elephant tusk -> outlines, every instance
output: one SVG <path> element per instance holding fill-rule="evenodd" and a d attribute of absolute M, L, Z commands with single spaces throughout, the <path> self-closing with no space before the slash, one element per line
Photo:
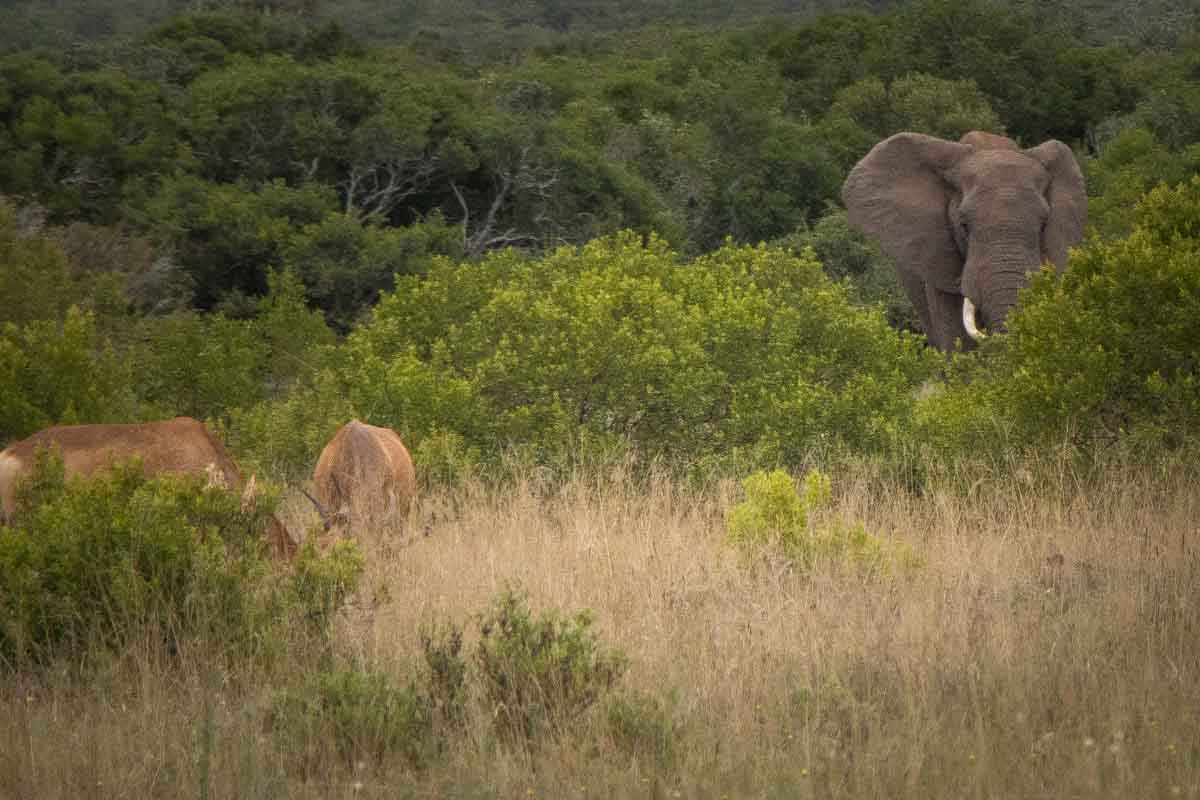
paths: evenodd
<path fill-rule="evenodd" d="M 968 334 L 973 340 L 978 341 L 986 338 L 986 334 L 976 326 L 976 307 L 970 299 L 964 295 L 963 300 L 963 324 Z"/>

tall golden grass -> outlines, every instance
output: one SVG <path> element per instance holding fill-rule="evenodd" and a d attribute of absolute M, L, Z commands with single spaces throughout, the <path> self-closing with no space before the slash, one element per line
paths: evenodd
<path fill-rule="evenodd" d="M 163 797 L 800 797 L 1144 798 L 1200 795 L 1200 480 L 1197 475 L 1120 467 L 1082 480 L 1046 469 L 976 481 L 931 480 L 919 494 L 860 469 L 834 476 L 833 514 L 909 544 L 924 565 L 892 576 L 866 574 L 833 562 L 803 573 L 767 552 L 748 560 L 729 549 L 724 516 L 741 491 L 734 481 L 697 489 L 666 474 L 637 478 L 619 466 L 597 468 L 551 484 L 533 473 L 500 487 L 479 482 L 424 496 L 401 531 L 389 526 L 361 534 L 368 564 L 362 591 L 335 634 L 340 659 L 406 681 L 421 664 L 420 626 L 451 621 L 472 635 L 472 621 L 505 586 L 521 585 L 535 609 L 593 609 L 601 642 L 624 650 L 631 666 L 611 697 L 597 704 L 565 735 L 518 746 L 495 735 L 487 707 L 469 704 L 467 724 L 418 770 L 400 759 L 346 761 L 332 756 L 314 774 L 292 770 L 269 715 L 273 695 L 290 676 L 226 673 L 198 651 L 179 668 L 156 657 L 153 646 L 116 655 L 82 679 L 72 670 L 8 676 L 0 690 L 0 798 Z M 670 752 L 621 742 L 605 711 L 618 700 L 649 713 Z M 294 524 L 308 513 L 298 504 L 288 510 Z M 298 653 L 296 673 L 313 667 Z"/>

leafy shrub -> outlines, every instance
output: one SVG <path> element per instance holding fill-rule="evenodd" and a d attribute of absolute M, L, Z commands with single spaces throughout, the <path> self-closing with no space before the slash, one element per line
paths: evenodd
<path fill-rule="evenodd" d="M 9 324 L 0 327 L 0 443 L 26 436 L 42 428 L 57 424 L 70 424 L 82 421 L 129 421 L 134 415 L 135 406 L 130 388 L 132 375 L 129 363 L 120 360 L 98 333 L 93 314 L 72 307 L 61 322 L 54 320 L 33 321 L 21 326 Z"/>
<path fill-rule="evenodd" d="M 337 541 L 326 554 L 319 554 L 315 536 L 310 535 L 297 555 L 292 585 L 292 595 L 308 621 L 319 630 L 324 630 L 331 617 L 357 589 L 365 564 L 362 553 L 354 542 L 347 540 Z"/>
<path fill-rule="evenodd" d="M 913 131 L 955 141 L 971 130 L 1003 132 L 1001 119 L 991 106 L 989 100 L 972 79 L 948 80 L 922 73 L 912 73 L 896 79 L 888 87 L 876 77 L 868 77 L 840 90 L 828 112 L 825 124 L 847 120 L 862 130 L 860 147 L 854 158 L 861 158 L 873 144 L 899 131 Z"/>
<path fill-rule="evenodd" d="M 323 447 L 332 439 L 339 427 L 351 418 L 360 417 L 346 396 L 341 380 L 331 370 L 325 369 L 299 382 L 281 399 L 264 401 L 248 408 L 230 410 L 229 443 L 239 457 L 239 462 L 291 480 L 308 478 Z"/>
<path fill-rule="evenodd" d="M 831 280 L 850 282 L 852 299 L 863 305 L 881 304 L 887 321 L 895 328 L 912 331 L 920 331 L 916 312 L 900 284 L 893 261 L 884 255 L 876 242 L 850 227 L 845 210 L 835 210 L 829 212 L 810 228 L 803 228 L 778 241 L 778 245 L 785 247 L 800 255 L 809 246 Z"/>
<path fill-rule="evenodd" d="M 830 478 L 814 469 L 805 476 L 802 493 L 798 492 L 790 475 L 782 470 L 754 473 L 742 481 L 746 499 L 730 509 L 727 521 L 728 540 L 742 551 L 769 548 L 782 554 L 797 566 L 809 568 L 820 560 L 842 562 L 873 574 L 890 572 L 894 567 L 908 568 L 917 565 L 917 560 L 902 543 L 889 541 L 868 532 L 861 523 L 848 524 L 837 519 L 818 524 L 813 518 L 814 513 L 827 506 L 832 496 Z"/>
<path fill-rule="evenodd" d="M 428 683 L 425 694 L 427 707 L 433 719 L 440 722 L 453 724 L 461 721 L 464 707 L 468 674 L 468 663 L 462 656 L 462 631 L 453 624 L 424 627 L 419 631 L 420 641 L 428 672 Z"/>
<path fill-rule="evenodd" d="M 1124 444 L 1144 453 L 1195 443 L 1200 424 L 1200 337 L 1195 336 L 1195 323 L 1200 314 L 1200 177 L 1191 182 L 1150 192 L 1137 206 L 1132 234 L 1115 242 L 1093 242 L 1073 255 L 1070 267 L 1060 280 L 1050 271 L 1037 276 L 1010 320 L 1008 334 L 987 343 L 982 359 L 966 360 L 947 391 L 930 396 L 920 411 L 921 439 L 950 457 L 972 451 L 996 454 L 1006 448 L 1026 450 L 1067 442 L 1086 453 L 1095 445 Z"/>
<path fill-rule="evenodd" d="M 138 326 L 140 344 L 134 347 L 132 356 L 138 365 L 137 382 L 139 393 L 144 401 L 165 413 L 175 413 L 203 419 L 221 416 L 230 408 L 247 407 L 262 399 L 267 348 L 263 338 L 250 322 L 229 318 L 219 313 L 202 315 L 192 312 L 182 312 L 166 316 L 143 318 Z"/>
<path fill-rule="evenodd" d="M 136 459 L 92 478 L 65 478 L 60 459 L 42 454 L 29 480 L 22 482 L 13 521 L 0 529 L 0 658 L 8 666 L 18 661 L 48 662 L 62 656 L 77 658 L 94 646 L 119 648 L 131 632 L 150 626 L 172 642 L 194 635 L 236 652 L 269 660 L 280 652 L 298 619 L 324 621 L 348 591 L 353 591 L 363 565 L 351 545 L 322 559 L 310 551 L 301 556 L 294 575 L 280 570 L 270 563 L 263 533 L 272 504 L 269 500 L 246 505 L 234 491 L 206 486 L 200 476 L 146 477 Z"/>
<path fill-rule="evenodd" d="M 544 731 L 557 732 L 589 707 L 621 678 L 627 666 L 627 659 L 620 651 L 603 649 L 589 629 L 594 620 L 586 610 L 564 619 L 552 610 L 534 618 L 524 596 L 511 589 L 501 594 L 480 620 L 481 637 L 474 655 L 474 662 L 485 702 L 500 731 L 513 739 L 532 739 Z"/>
<path fill-rule="evenodd" d="M 572 451 L 581 435 L 622 438 L 646 456 L 670 454 L 676 460 L 752 451 L 773 462 L 797 462 L 814 449 L 844 447 L 879 452 L 894 446 L 907 428 L 914 404 L 912 390 L 933 366 L 918 339 L 892 331 L 877 310 L 854 307 L 843 288 L 829 283 L 814 258 L 765 247 L 728 247 L 688 263 L 659 240 L 626 233 L 532 260 L 512 251 L 495 254 L 476 266 L 437 261 L 424 279 L 406 278 L 379 302 L 370 320 L 350 335 L 345 346 L 345 384 L 355 407 L 372 410 L 372 421 L 393 427 L 419 452 L 425 436 L 451 431 L 493 458 L 512 442 L 538 448 L 544 461 Z"/>
<path fill-rule="evenodd" d="M 679 740 L 682 735 L 682 727 L 672 716 L 669 708 L 661 700 L 652 696 L 634 695 L 615 697 L 607 704 L 605 722 L 608 735 L 619 749 L 631 758 L 656 764 L 663 768 L 671 768 L 679 755 Z"/>
<path fill-rule="evenodd" d="M 1200 169 L 1200 144 L 1174 152 L 1159 142 L 1151 131 L 1138 127 L 1132 118 L 1119 118 L 1101 126 L 1100 136 L 1109 136 L 1103 143 L 1097 158 L 1085 161 L 1089 195 L 1088 221 L 1101 235 L 1109 237 L 1128 236 L 1135 217 L 1128 212 L 1147 192 L 1160 183 L 1177 184 Z"/>
<path fill-rule="evenodd" d="M 313 771 L 330 755 L 337 755 L 349 766 L 365 758 L 380 759 L 399 753 L 412 766 L 420 765 L 429 724 L 423 705 L 413 685 L 396 688 L 386 675 L 347 668 L 320 671 L 293 688 L 276 695 L 270 718 L 287 759 L 303 771 Z"/>
<path fill-rule="evenodd" d="M 40 224 L 34 208 L 19 209 L 7 199 L 0 197 L 0 296 L 5 300 L 0 306 L 0 325 L 7 323 L 21 324 L 39 320 L 60 319 L 71 304 L 77 301 L 77 291 L 73 284 L 69 261 L 61 249 L 51 240 L 30 230 L 30 215 L 35 225 Z"/>

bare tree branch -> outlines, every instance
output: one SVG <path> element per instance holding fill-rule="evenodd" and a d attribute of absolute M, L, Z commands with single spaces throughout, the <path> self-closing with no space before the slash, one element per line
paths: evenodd
<path fill-rule="evenodd" d="M 469 258 L 478 258 L 488 250 L 525 243 L 537 242 L 539 236 L 534 232 L 521 232 L 512 227 L 502 232 L 496 232 L 499 216 L 516 194 L 531 195 L 541 201 L 546 200 L 558 179 L 557 172 L 539 167 L 529 159 L 531 149 L 527 146 L 521 149 L 515 165 L 500 167 L 494 171 L 493 180 L 495 191 L 488 209 L 481 222 L 472 227 L 469 207 L 460 189 L 452 182 L 451 187 L 463 211 L 462 221 L 464 252 Z M 548 218 L 543 208 L 534 216 L 534 224 L 539 225 Z"/>

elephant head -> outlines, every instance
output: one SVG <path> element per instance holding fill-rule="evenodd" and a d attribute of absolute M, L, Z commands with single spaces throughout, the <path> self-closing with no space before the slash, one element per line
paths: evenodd
<path fill-rule="evenodd" d="M 983 335 L 980 329 L 1002 330 L 1020 290 L 1047 261 L 1061 271 L 1067 264 L 1067 250 L 1081 241 L 1086 215 L 1086 196 L 1082 174 L 1070 148 L 1055 139 L 1022 151 L 1009 138 L 973 131 L 956 143 L 916 133 L 899 133 L 877 144 L 851 171 L 841 191 L 852 226 L 878 237 L 885 251 L 895 260 L 899 276 L 933 345 L 947 352 L 959 341 L 966 348 Z"/>

